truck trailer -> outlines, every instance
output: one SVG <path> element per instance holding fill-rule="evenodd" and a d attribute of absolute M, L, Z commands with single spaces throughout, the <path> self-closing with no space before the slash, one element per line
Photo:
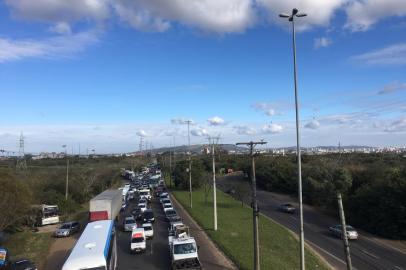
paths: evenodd
<path fill-rule="evenodd" d="M 117 218 L 121 208 L 122 202 L 122 192 L 119 190 L 106 190 L 90 200 L 89 211 L 89 221 L 106 220 L 113 220 Z"/>

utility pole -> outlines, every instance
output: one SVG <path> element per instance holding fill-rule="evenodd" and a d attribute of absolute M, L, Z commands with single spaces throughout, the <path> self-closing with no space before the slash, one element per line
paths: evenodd
<path fill-rule="evenodd" d="M 259 246 L 259 233 L 258 228 L 259 210 L 257 202 L 256 187 L 255 164 L 254 155 L 255 157 L 254 150 L 255 146 L 258 145 L 262 145 L 267 143 L 263 141 L 257 142 L 249 141 L 251 142 L 244 142 L 235 144 L 238 145 L 246 145 L 250 147 L 251 165 L 252 173 L 251 171 L 252 191 L 252 201 L 251 205 L 253 210 L 253 227 L 254 249 L 254 270 L 260 270 Z"/>
<path fill-rule="evenodd" d="M 292 42 L 293 52 L 293 58 L 294 80 L 295 103 L 296 115 L 296 129 L 297 151 L 298 177 L 298 189 L 300 225 L 299 232 L 300 230 L 300 269 L 305 270 L 305 259 L 304 242 L 303 213 L 302 188 L 301 162 L 300 141 L 300 135 L 299 122 L 300 124 L 299 115 L 299 108 L 297 80 L 296 55 L 296 49 L 295 26 L 294 19 L 297 17 L 304 17 L 308 15 L 304 13 L 298 13 L 298 9 L 294 8 L 291 14 L 287 14 L 283 13 L 278 16 L 284 18 L 288 18 L 289 22 L 292 22 L 292 32 L 293 38 Z"/>
<path fill-rule="evenodd" d="M 172 157 L 171 148 L 169 148 L 169 161 L 170 173 L 169 177 L 170 179 L 169 178 L 170 182 L 170 189 L 172 186 Z"/>
<path fill-rule="evenodd" d="M 189 194 L 190 204 L 190 208 L 192 208 L 192 183 L 191 166 L 191 157 L 190 140 L 190 124 L 193 122 L 190 120 L 186 120 L 185 123 L 187 124 L 188 128 L 188 147 L 189 165 Z"/>
<path fill-rule="evenodd" d="M 345 255 L 346 255 L 346 260 L 347 270 L 352 270 L 352 263 L 351 259 L 349 243 L 347 233 L 346 227 L 346 223 L 343 205 L 342 200 L 342 196 L 340 191 L 337 191 L 337 200 L 339 209 L 339 213 L 342 230 L 342 237 Z M 341 144 L 339 141 L 339 156 L 338 163 L 339 161 L 339 166 L 341 166 Z"/>
<path fill-rule="evenodd" d="M 209 140 L 209 144 L 211 144 L 212 159 L 212 163 L 213 183 L 213 201 L 214 221 L 214 231 L 217 231 L 217 206 L 216 187 L 216 183 L 215 164 L 215 145 L 218 143 L 219 137 L 213 137 L 209 136 L 208 138 Z"/>
<path fill-rule="evenodd" d="M 24 140 L 24 136 L 22 132 L 21 131 L 19 142 L 19 155 L 17 159 L 17 163 L 16 166 L 17 170 L 26 171 L 27 169 L 27 165 L 25 157 L 25 153 L 24 146 L 25 145 Z"/>
<path fill-rule="evenodd" d="M 67 153 L 67 145 L 64 145 L 61 147 L 65 148 L 65 152 L 66 162 L 67 162 L 66 165 L 66 183 L 65 196 L 65 200 L 69 199 L 68 198 L 69 181 L 69 161 Z"/>

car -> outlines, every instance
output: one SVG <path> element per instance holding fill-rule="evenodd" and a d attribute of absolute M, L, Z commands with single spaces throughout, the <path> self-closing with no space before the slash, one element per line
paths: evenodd
<path fill-rule="evenodd" d="M 139 201 L 139 203 L 146 204 L 148 203 L 147 199 L 143 198 L 140 198 Z"/>
<path fill-rule="evenodd" d="M 288 203 L 284 203 L 284 204 L 279 205 L 278 210 L 282 212 L 289 213 L 293 214 L 295 212 L 295 208 L 292 204 Z"/>
<path fill-rule="evenodd" d="M 75 233 L 79 232 L 80 228 L 80 223 L 76 221 L 72 221 L 70 222 L 66 222 L 64 223 L 55 231 L 54 236 L 57 237 L 67 237 Z"/>
<path fill-rule="evenodd" d="M 152 239 L 154 235 L 154 232 L 153 227 L 151 223 L 144 223 L 143 225 L 142 223 L 142 228 L 143 228 L 145 233 L 145 237 L 148 239 Z"/>
<path fill-rule="evenodd" d="M 37 268 L 34 263 L 27 259 L 19 259 L 13 262 L 12 261 L 11 267 L 8 269 L 13 270 L 37 270 Z"/>
<path fill-rule="evenodd" d="M 123 202 L 121 207 L 120 212 L 124 212 L 127 207 L 127 204 L 124 202 Z"/>
<path fill-rule="evenodd" d="M 182 220 L 178 215 L 174 215 L 172 216 L 168 216 L 167 219 L 169 222 L 170 223 L 182 222 Z"/>
<path fill-rule="evenodd" d="M 170 217 L 177 216 L 177 215 L 176 211 L 172 208 L 170 209 L 164 210 L 165 212 L 165 216 L 167 221 L 168 220 L 169 222 Z"/>
<path fill-rule="evenodd" d="M 139 203 L 138 206 L 140 209 L 142 213 L 146 210 L 147 210 L 147 205 L 143 203 Z"/>
<path fill-rule="evenodd" d="M 165 198 L 161 200 L 161 203 L 162 205 L 167 203 L 171 203 L 170 199 L 169 198 Z"/>
<path fill-rule="evenodd" d="M 155 219 L 154 214 L 152 210 L 153 209 L 148 209 L 144 211 L 143 216 L 143 222 L 151 223 L 155 222 Z"/>
<path fill-rule="evenodd" d="M 135 228 L 132 230 L 131 237 L 131 241 L 130 248 L 131 252 L 145 252 L 146 250 L 146 238 L 144 228 Z"/>
<path fill-rule="evenodd" d="M 352 226 L 348 225 L 346 225 L 347 237 L 350 240 L 357 240 L 358 238 L 358 233 Z M 339 238 L 342 238 L 342 226 L 340 225 L 337 225 L 329 227 L 329 230 L 331 234 Z"/>
<path fill-rule="evenodd" d="M 137 224 L 133 216 L 129 216 L 124 219 L 123 226 L 123 230 L 126 231 L 132 231 L 134 227 L 135 229 L 137 226 Z"/>
<path fill-rule="evenodd" d="M 165 203 L 164 202 L 163 207 L 164 212 L 166 210 L 173 209 L 173 207 L 171 203 Z"/>

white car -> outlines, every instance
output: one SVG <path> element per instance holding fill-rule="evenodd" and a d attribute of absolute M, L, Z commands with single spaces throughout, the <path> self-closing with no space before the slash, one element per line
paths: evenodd
<path fill-rule="evenodd" d="M 358 238 L 358 233 L 352 226 L 348 225 L 346 226 L 347 238 L 350 240 L 357 240 Z M 331 234 L 339 238 L 342 238 L 343 234 L 341 225 L 337 225 L 329 227 L 329 230 Z"/>
<path fill-rule="evenodd" d="M 172 211 L 173 209 L 173 207 L 171 203 L 164 203 L 163 206 L 163 210 L 166 211 L 171 209 Z"/>
<path fill-rule="evenodd" d="M 138 205 L 138 209 L 139 207 L 142 213 L 147 209 L 147 208 L 146 204 L 142 203 L 139 203 Z"/>
<path fill-rule="evenodd" d="M 142 226 L 142 228 L 144 228 L 145 235 L 147 239 L 152 239 L 154 235 L 153 227 L 151 223 L 144 223 Z"/>
<path fill-rule="evenodd" d="M 126 217 L 124 221 L 123 228 L 124 226 L 124 231 L 132 231 L 134 227 L 135 229 L 137 226 L 135 219 L 131 216 L 132 217 Z"/>
<path fill-rule="evenodd" d="M 144 228 L 135 228 L 132 230 L 131 237 L 131 241 L 130 248 L 131 252 L 144 252 L 146 249 L 146 240 Z"/>

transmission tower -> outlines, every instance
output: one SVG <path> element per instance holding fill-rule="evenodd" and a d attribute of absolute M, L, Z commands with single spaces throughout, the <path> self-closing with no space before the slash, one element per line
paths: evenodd
<path fill-rule="evenodd" d="M 141 155 L 142 155 L 143 145 L 143 136 L 140 136 L 139 150 L 140 154 Z"/>
<path fill-rule="evenodd" d="M 17 170 L 25 170 L 27 169 L 26 158 L 25 160 L 24 142 L 24 137 L 22 132 L 21 131 L 19 142 L 19 154 L 17 160 L 17 164 L 16 166 Z"/>

